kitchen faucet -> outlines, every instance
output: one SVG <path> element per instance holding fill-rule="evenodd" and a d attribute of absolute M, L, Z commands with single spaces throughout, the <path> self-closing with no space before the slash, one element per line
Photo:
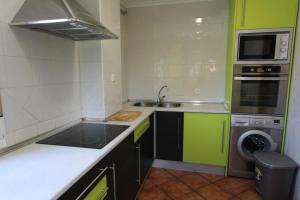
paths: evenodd
<path fill-rule="evenodd" d="M 161 96 L 161 93 L 165 87 L 166 88 L 168 89 L 168 87 L 169 86 L 165 85 L 161 87 L 158 93 L 158 97 L 157 102 L 160 103 L 164 101 L 162 100 L 164 100 L 166 96 L 165 95 Z"/>

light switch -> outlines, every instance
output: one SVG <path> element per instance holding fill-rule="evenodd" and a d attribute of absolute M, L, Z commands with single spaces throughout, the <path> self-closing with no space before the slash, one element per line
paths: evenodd
<path fill-rule="evenodd" d="M 116 77 L 114 73 L 112 73 L 111 76 L 111 80 L 114 84 L 116 81 Z"/>

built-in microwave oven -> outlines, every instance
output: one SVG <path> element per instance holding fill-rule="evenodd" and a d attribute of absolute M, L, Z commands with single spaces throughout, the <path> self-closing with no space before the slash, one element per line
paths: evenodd
<path fill-rule="evenodd" d="M 255 30 L 243 30 L 237 31 L 236 41 L 235 64 L 286 64 L 290 62 L 291 45 L 292 37 L 292 29 L 259 29 Z"/>

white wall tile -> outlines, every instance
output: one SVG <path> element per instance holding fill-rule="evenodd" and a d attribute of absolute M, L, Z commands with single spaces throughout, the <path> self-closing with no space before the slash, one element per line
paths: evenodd
<path fill-rule="evenodd" d="M 28 112 L 24 107 L 25 102 L 23 102 L 19 99 L 17 97 L 23 96 L 21 95 L 12 96 L 11 94 L 17 94 L 14 92 L 10 93 L 10 89 L 6 89 L 2 91 L 3 110 L 7 132 L 10 134 L 16 131 L 29 126 L 33 126 L 34 124 L 38 123 L 38 119 L 37 119 Z M 23 94 L 30 93 L 30 89 L 25 88 L 23 89 L 28 91 L 26 93 L 24 90 Z M 23 98 L 24 100 L 27 98 Z"/>
<path fill-rule="evenodd" d="M 126 80 L 128 92 L 128 98 L 133 99 L 154 99 L 160 87 L 167 83 L 170 89 L 167 98 L 170 100 L 190 100 L 213 101 L 224 101 L 226 59 L 228 7 L 228 1 L 204 1 L 202 2 L 148 7 L 130 8 L 126 17 L 126 65 L 127 73 L 122 77 Z M 195 19 L 199 17 L 203 18 L 203 22 L 199 25 L 195 24 Z M 145 91 L 139 85 L 143 79 L 144 81 Z M 194 92 L 195 89 L 200 91 L 199 94 Z M 152 83 L 153 87 L 148 86 Z"/>
<path fill-rule="evenodd" d="M 5 137 L 8 146 L 22 141 L 51 130 L 72 120 L 76 120 L 81 118 L 80 82 L 78 57 L 75 42 L 46 34 L 9 26 L 9 23 L 25 0 L 8 1 L 0 0 L 0 86 L 2 93 L 2 99 L 6 131 Z"/>
<path fill-rule="evenodd" d="M 80 65 L 81 66 L 80 69 L 80 76 L 81 82 L 93 82 L 98 81 L 102 78 L 102 74 L 101 63 L 97 62 L 81 62 Z"/>
<path fill-rule="evenodd" d="M 83 42 L 78 42 L 79 53 L 80 57 L 80 62 L 101 62 L 101 42 L 97 41 L 81 41 Z"/>
<path fill-rule="evenodd" d="M 32 42 L 34 42 L 31 37 L 32 31 L 19 28 L 15 27 L 11 27 L 7 24 L 5 24 L 3 32 L 4 36 L 4 54 L 8 56 L 26 57 L 30 57 L 31 47 Z"/>
<path fill-rule="evenodd" d="M 12 87 L 27 86 L 31 86 L 35 84 L 36 83 L 34 75 L 30 65 L 30 61 L 28 58 L 14 57 L 10 57 L 6 56 L 8 57 L 4 57 L 4 61 L 3 66 L 4 64 L 3 75 L 3 86 L 7 88 Z"/>
<path fill-rule="evenodd" d="M 4 28 L 5 24 L 0 21 L 0 56 L 4 55 Z"/>

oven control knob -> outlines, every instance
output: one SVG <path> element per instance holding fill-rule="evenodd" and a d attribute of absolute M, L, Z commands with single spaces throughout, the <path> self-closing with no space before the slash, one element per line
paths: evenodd
<path fill-rule="evenodd" d="M 254 68 L 251 68 L 250 71 L 253 72 L 255 71 Z"/>
<path fill-rule="evenodd" d="M 268 72 L 272 72 L 272 68 L 268 68 Z"/>
<path fill-rule="evenodd" d="M 281 48 L 280 51 L 281 53 L 285 53 L 287 51 L 286 48 Z"/>
<path fill-rule="evenodd" d="M 281 41 L 281 45 L 284 46 L 288 45 L 287 44 L 287 42 L 285 41 Z"/>

